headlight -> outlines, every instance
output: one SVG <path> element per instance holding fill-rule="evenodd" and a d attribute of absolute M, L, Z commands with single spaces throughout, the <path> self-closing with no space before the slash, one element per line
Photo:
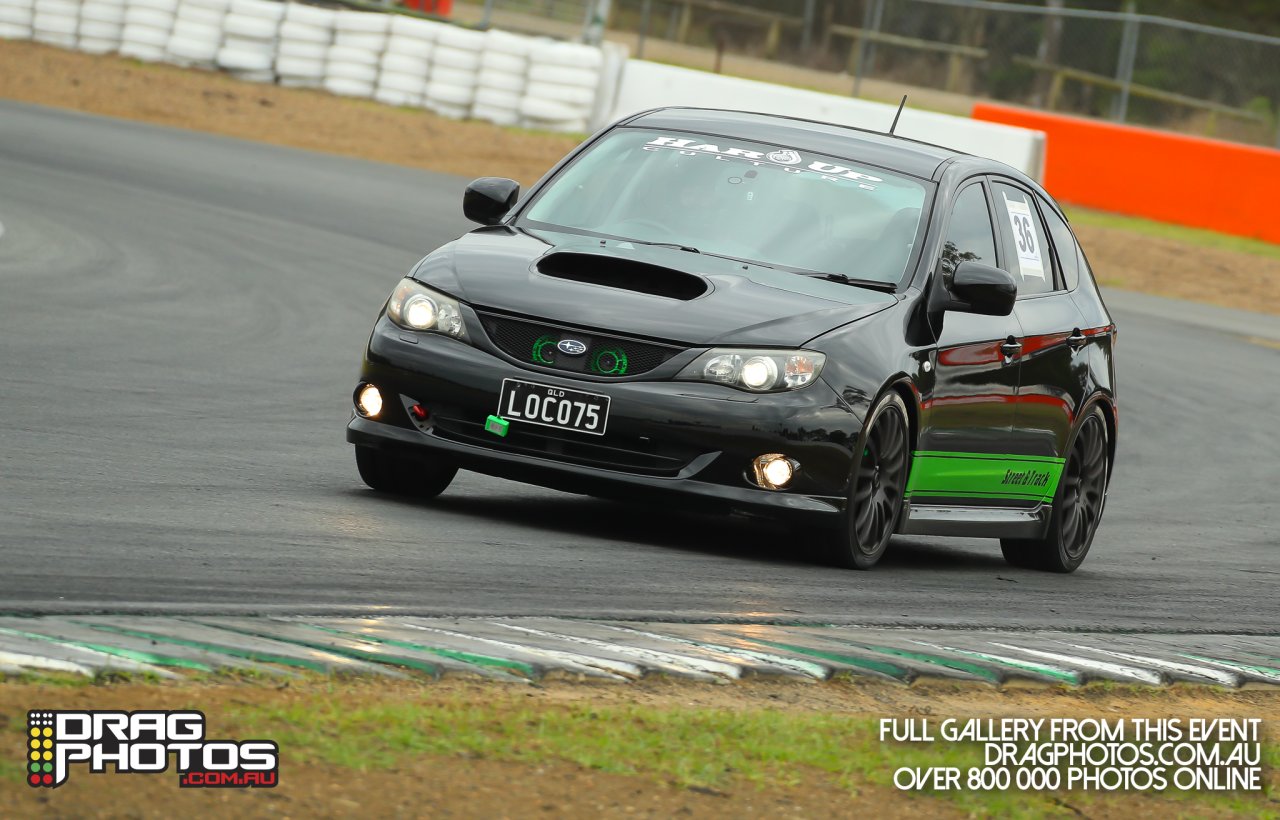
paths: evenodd
<path fill-rule="evenodd" d="M 803 350 L 743 350 L 718 348 L 708 351 L 682 370 L 676 379 L 719 383 L 755 392 L 774 392 L 801 388 L 816 380 L 825 361 L 825 354 Z"/>
<path fill-rule="evenodd" d="M 438 332 L 465 340 L 465 331 L 458 301 L 450 297 L 430 289 L 411 279 L 406 278 L 401 281 L 389 299 L 386 311 L 389 318 L 397 325 L 408 330 Z"/>

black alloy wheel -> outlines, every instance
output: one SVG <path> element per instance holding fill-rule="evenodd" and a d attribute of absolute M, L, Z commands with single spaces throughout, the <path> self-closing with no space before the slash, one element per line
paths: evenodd
<path fill-rule="evenodd" d="M 832 562 L 848 568 L 870 569 L 881 559 L 898 524 L 902 508 L 909 467 L 910 432 L 905 403 L 896 392 L 890 392 L 879 401 L 870 417 L 862 443 L 860 456 L 852 472 L 848 510 L 832 544 Z"/>
<path fill-rule="evenodd" d="M 1090 549 L 1102 515 L 1106 496 L 1109 467 L 1109 451 L 1106 425 L 1100 410 L 1092 408 L 1079 427 L 1064 467 L 1057 492 L 1049 531 L 1044 539 L 1001 539 L 1002 551 L 1007 561 L 1013 565 L 1062 573 L 1074 571 L 1082 562 Z"/>

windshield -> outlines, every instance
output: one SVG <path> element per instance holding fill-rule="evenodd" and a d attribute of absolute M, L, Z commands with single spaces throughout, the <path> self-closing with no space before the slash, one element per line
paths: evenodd
<path fill-rule="evenodd" d="M 522 216 L 532 227 L 569 229 L 607 237 L 664 243 L 795 270 L 841 274 L 851 278 L 896 283 L 902 279 L 919 226 L 926 190 L 920 182 L 879 169 L 858 168 L 854 162 L 785 148 L 725 138 L 623 128 L 612 132 L 581 155 L 545 187 Z"/>

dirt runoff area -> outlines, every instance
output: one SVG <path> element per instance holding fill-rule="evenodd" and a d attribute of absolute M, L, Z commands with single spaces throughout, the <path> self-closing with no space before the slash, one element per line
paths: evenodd
<path fill-rule="evenodd" d="M 504 175 L 529 185 L 578 142 L 577 137 L 500 128 L 483 123 L 451 121 L 421 110 L 395 108 L 364 100 L 344 98 L 317 91 L 241 82 L 221 73 L 139 62 L 112 56 L 91 56 L 30 42 L 0 41 L 0 97 L 180 127 L 467 176 Z M 1102 285 L 1280 314 L 1280 251 L 1255 253 L 1100 224 L 1097 219 L 1077 221 L 1077 229 Z"/>
<path fill-rule="evenodd" d="M 1280 717 L 1280 690 L 1177 687 L 1158 690 L 1105 685 L 1076 689 L 1030 686 L 1005 689 L 931 680 L 906 686 L 856 679 L 810 682 L 750 680 L 727 686 L 652 678 L 621 685 L 558 681 L 520 687 L 459 679 L 383 681 L 305 677 L 288 680 L 195 679 L 181 683 L 33 681 L 11 680 L 0 685 L 0 816 L 202 816 L 663 817 L 853 817 L 1076 816 L 1134 818 L 1260 816 L 1279 810 L 1275 720 Z M 880 742 L 876 718 L 1011 718 L 1259 718 L 1263 721 L 1266 791 L 1249 793 L 1027 792 L 899 792 L 892 786 L 892 772 L 901 766 L 982 765 L 980 749 L 962 744 Z M 22 783 L 26 712 L 39 709 L 200 709 L 206 716 L 206 738 L 275 739 L 280 749 L 279 785 L 273 789 L 178 789 L 175 774 L 95 775 L 78 766 L 57 790 L 33 789 Z"/>

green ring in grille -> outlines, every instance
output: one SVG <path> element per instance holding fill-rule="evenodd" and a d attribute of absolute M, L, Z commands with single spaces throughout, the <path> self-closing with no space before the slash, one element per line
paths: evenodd
<path fill-rule="evenodd" d="M 556 342 L 556 338 L 551 335 L 541 335 L 534 343 L 532 347 L 532 361 L 539 364 L 550 365 L 554 364 L 554 359 L 546 357 L 544 353 L 547 347 L 555 348 Z"/>
<path fill-rule="evenodd" d="M 607 347 L 598 351 L 592 356 L 591 369 L 602 375 L 622 376 L 626 373 L 628 365 L 627 354 L 619 347 Z"/>

